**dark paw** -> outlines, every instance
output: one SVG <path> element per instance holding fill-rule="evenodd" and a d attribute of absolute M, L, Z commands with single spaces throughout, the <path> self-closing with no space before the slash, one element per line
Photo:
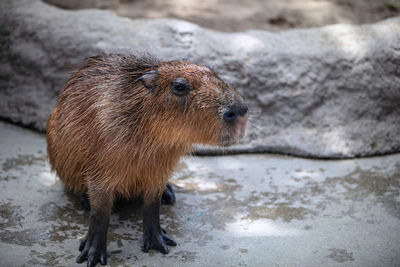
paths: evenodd
<path fill-rule="evenodd" d="M 171 246 L 175 246 L 177 245 L 175 241 L 171 238 L 165 234 L 165 230 L 161 229 L 161 231 L 159 234 L 153 233 L 145 234 L 144 237 L 144 245 L 142 249 L 143 252 L 147 252 L 151 249 L 156 249 L 163 253 L 164 254 L 168 254 L 169 252 L 167 245 Z"/>
<path fill-rule="evenodd" d="M 166 187 L 162 195 L 161 202 L 162 204 L 166 204 L 171 205 L 175 203 L 176 201 L 175 195 L 171 184 L 169 183 L 167 183 Z"/>
<path fill-rule="evenodd" d="M 89 198 L 87 194 L 88 193 L 80 193 L 79 198 L 80 196 L 80 202 L 84 209 L 88 210 L 89 212 L 90 210 L 90 205 Z"/>
<path fill-rule="evenodd" d="M 87 266 L 89 267 L 93 267 L 99 262 L 103 265 L 107 265 L 106 250 L 106 242 L 102 241 L 102 238 L 96 238 L 96 236 L 90 241 L 88 241 L 88 237 L 86 235 L 86 237 L 82 239 L 79 247 L 79 251 L 81 251 L 81 254 L 77 257 L 76 261 L 77 263 L 81 263 L 87 260 Z"/>

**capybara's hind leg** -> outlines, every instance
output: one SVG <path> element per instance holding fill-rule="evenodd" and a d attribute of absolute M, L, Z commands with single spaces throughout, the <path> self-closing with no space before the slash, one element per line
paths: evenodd
<path fill-rule="evenodd" d="M 161 228 L 160 223 L 160 197 L 156 197 L 149 199 L 144 199 L 143 213 L 144 245 L 141 251 L 147 252 L 151 249 L 156 249 L 165 254 L 168 254 L 169 252 L 167 245 L 176 246 L 176 242 L 168 236 L 167 236 L 165 231 Z"/>
<path fill-rule="evenodd" d="M 92 195 L 96 197 L 91 201 L 91 207 L 89 225 L 89 229 L 87 234 L 80 244 L 79 249 L 81 252 L 79 256 L 77 257 L 76 262 L 81 263 L 87 259 L 87 266 L 95 266 L 99 262 L 103 265 L 107 265 L 106 253 L 107 233 L 109 221 L 110 216 L 113 202 L 113 195 L 109 193 L 105 192 L 89 192 L 89 195 Z"/>
<path fill-rule="evenodd" d="M 89 211 L 90 211 L 90 206 L 89 197 L 87 193 L 79 193 L 80 202 L 83 208 Z"/>
<path fill-rule="evenodd" d="M 175 203 L 176 202 L 176 198 L 172 187 L 172 184 L 168 183 L 167 183 L 166 187 L 162 195 L 161 202 L 163 204 L 171 205 Z"/>

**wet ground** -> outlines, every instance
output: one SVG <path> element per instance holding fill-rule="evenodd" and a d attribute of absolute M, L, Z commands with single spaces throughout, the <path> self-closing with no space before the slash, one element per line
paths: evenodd
<path fill-rule="evenodd" d="M 131 203 L 123 204 L 113 213 L 108 238 L 109 266 L 305 266 L 400 266 L 400 154 L 373 158 L 335 161 L 320 161 L 264 154 L 217 157 L 188 157 L 182 161 L 172 180 L 176 186 L 177 202 L 175 206 L 162 206 L 162 224 L 170 235 L 176 239 L 178 246 L 170 248 L 170 254 L 165 255 L 152 251 L 148 254 L 141 252 L 141 222 L 137 205 Z M 0 266 L 74 266 L 79 242 L 85 233 L 88 225 L 88 212 L 81 208 L 77 196 L 64 191 L 63 186 L 49 170 L 44 136 L 0 121 Z"/>

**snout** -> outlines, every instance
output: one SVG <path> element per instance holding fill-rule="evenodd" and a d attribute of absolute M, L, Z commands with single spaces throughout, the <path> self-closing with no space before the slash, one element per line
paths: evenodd
<path fill-rule="evenodd" d="M 225 122 L 227 131 L 223 135 L 221 139 L 221 146 L 227 146 L 231 145 L 235 143 L 239 140 L 244 137 L 245 133 L 248 115 L 247 116 L 248 109 L 247 104 L 242 103 L 230 106 L 223 114 L 223 121 Z"/>
<path fill-rule="evenodd" d="M 231 107 L 223 114 L 223 118 L 226 123 L 235 123 L 235 121 L 244 117 L 247 117 L 248 107 L 244 104 L 240 105 L 236 105 Z"/>

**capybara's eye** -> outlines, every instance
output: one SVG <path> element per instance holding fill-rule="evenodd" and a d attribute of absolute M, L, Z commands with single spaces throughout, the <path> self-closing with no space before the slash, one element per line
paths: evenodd
<path fill-rule="evenodd" d="M 179 97 L 184 96 L 188 94 L 190 90 L 190 86 L 188 81 L 184 78 L 180 77 L 178 77 L 174 79 L 171 84 L 171 89 L 172 93 Z"/>

